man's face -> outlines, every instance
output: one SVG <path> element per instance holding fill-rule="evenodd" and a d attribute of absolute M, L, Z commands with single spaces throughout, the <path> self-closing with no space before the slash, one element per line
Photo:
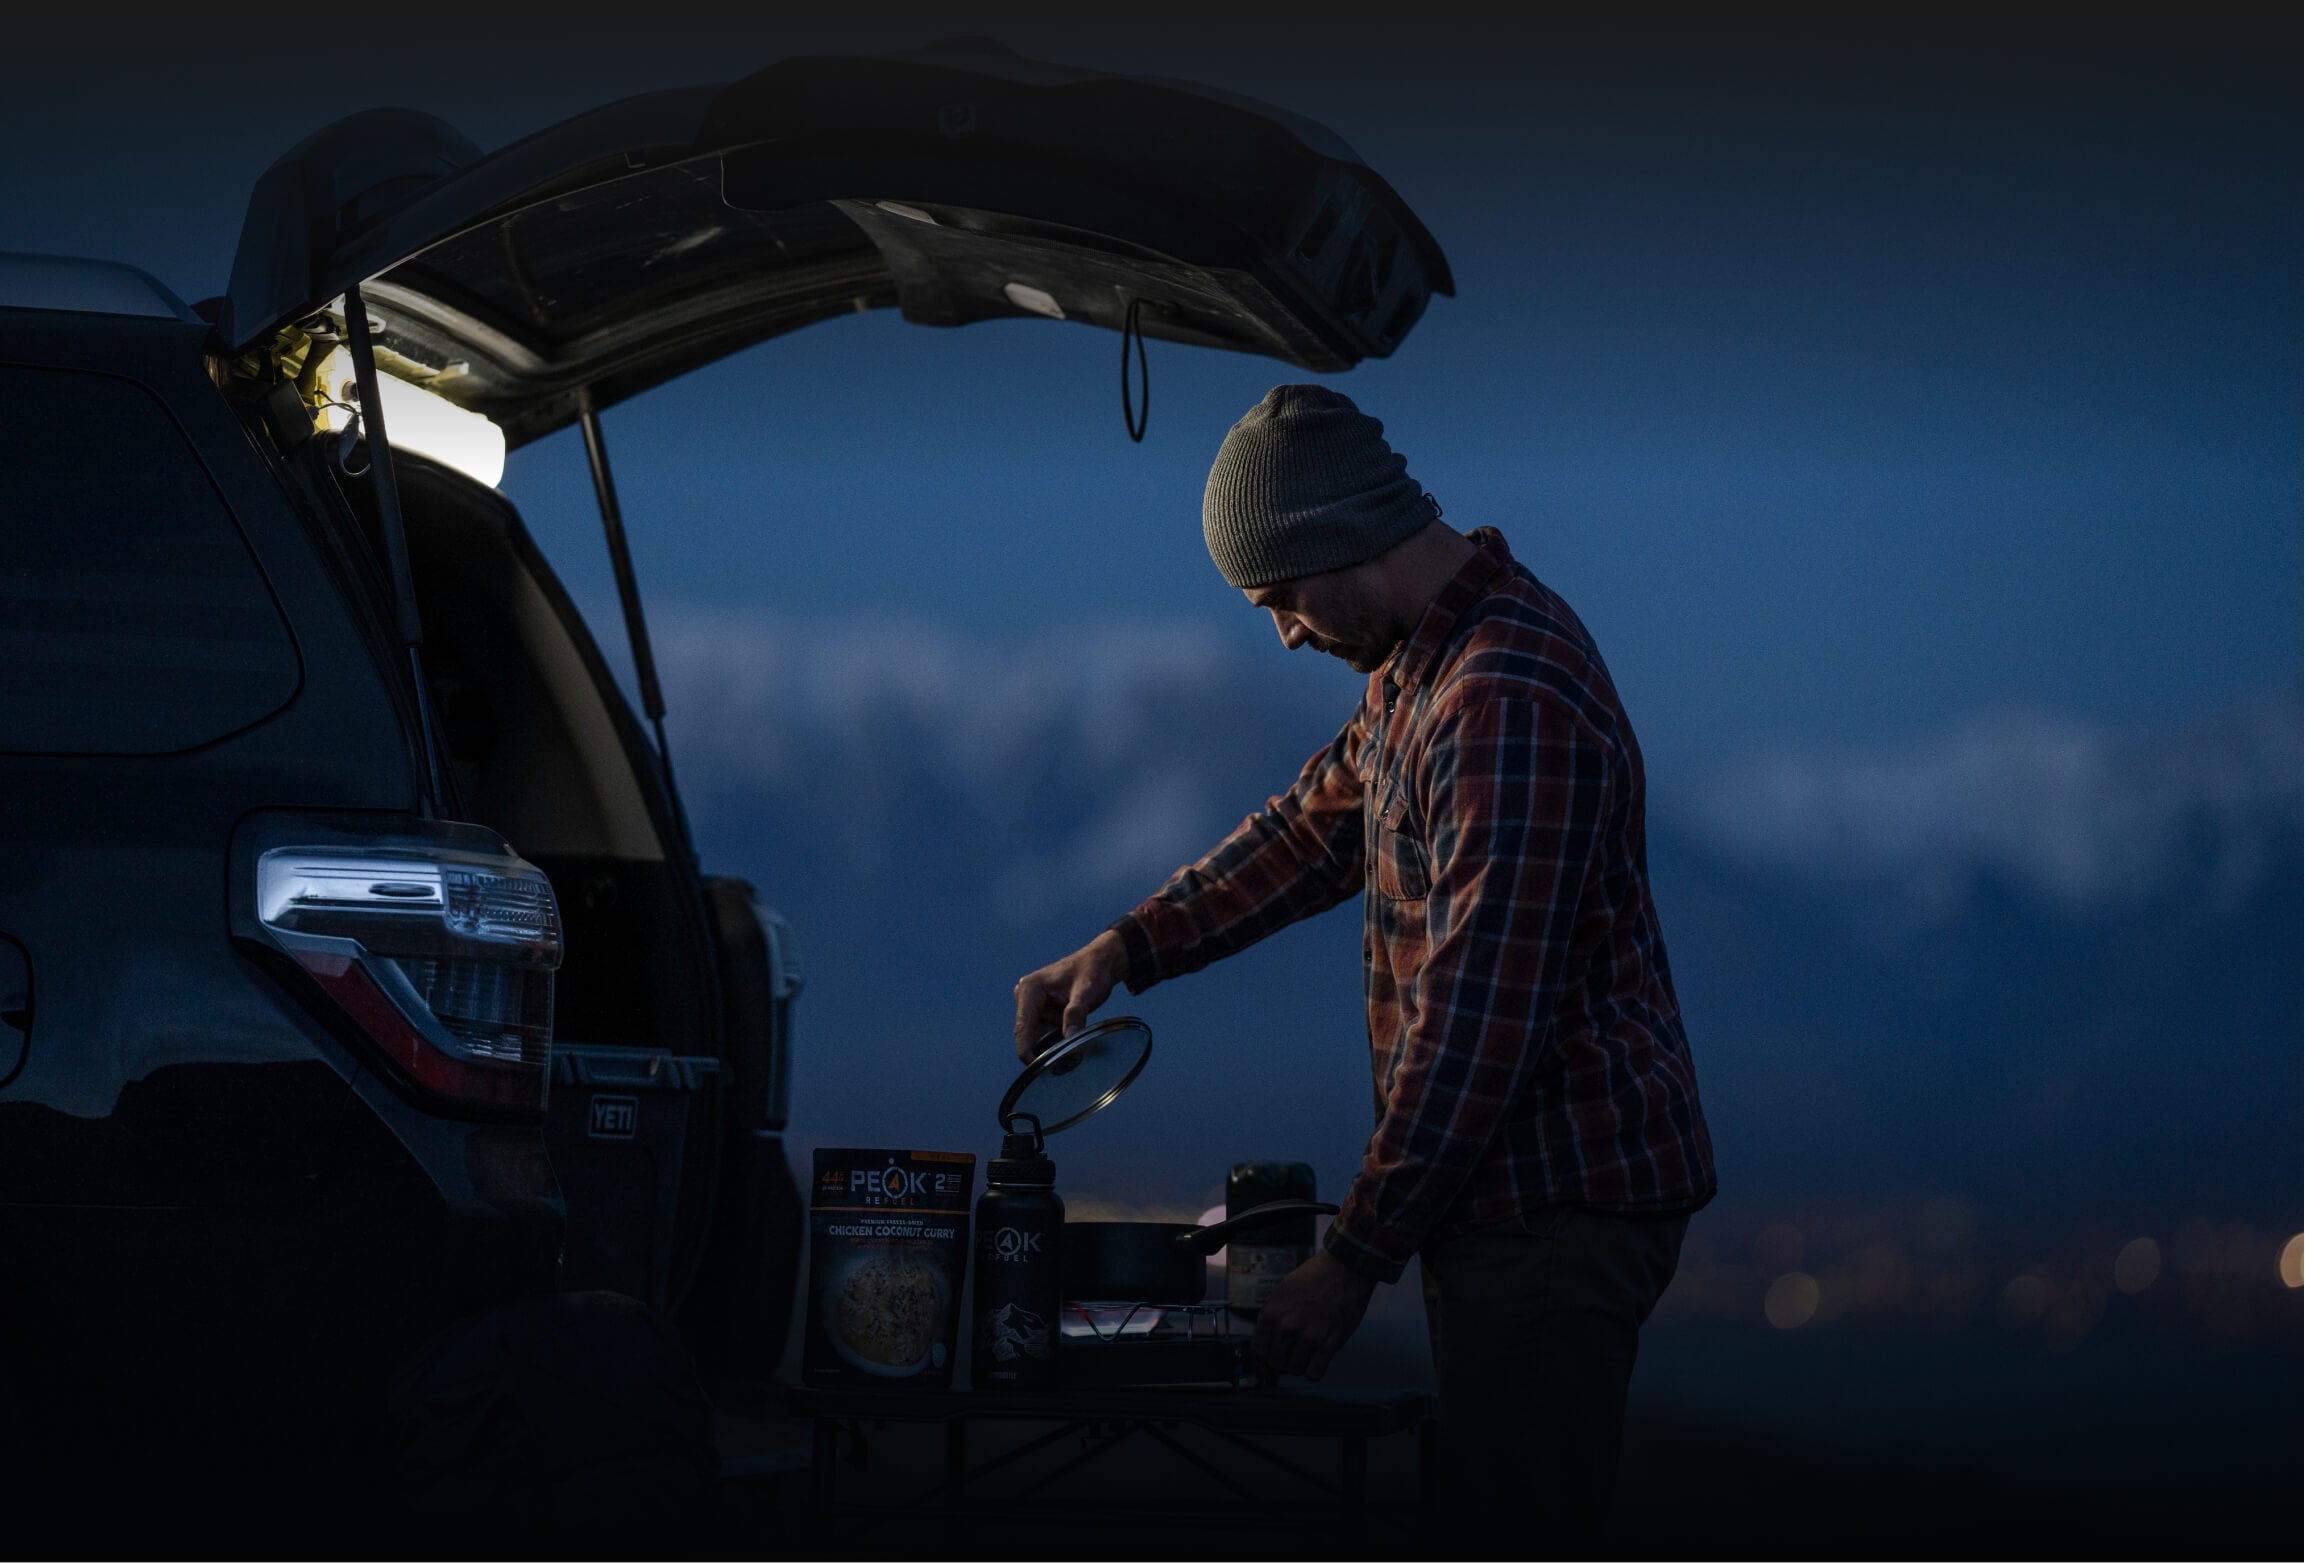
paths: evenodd
<path fill-rule="evenodd" d="M 1385 604 L 1375 569 L 1367 564 L 1243 590 L 1249 604 L 1270 613 L 1284 645 L 1292 650 L 1308 644 L 1367 675 L 1383 665 L 1410 631 Z"/>

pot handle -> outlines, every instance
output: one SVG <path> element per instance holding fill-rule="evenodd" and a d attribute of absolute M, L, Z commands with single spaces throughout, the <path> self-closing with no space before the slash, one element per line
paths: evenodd
<path fill-rule="evenodd" d="M 1340 1208 L 1330 1203 L 1293 1199 L 1269 1202 L 1221 1222 L 1193 1229 L 1179 1236 L 1178 1243 L 1205 1256 L 1212 1255 L 1235 1233 L 1263 1226 L 1284 1217 L 1303 1214 L 1336 1214 Z"/>

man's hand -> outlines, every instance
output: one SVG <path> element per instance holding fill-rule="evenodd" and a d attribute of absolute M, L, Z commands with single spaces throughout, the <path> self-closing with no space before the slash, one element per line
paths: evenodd
<path fill-rule="evenodd" d="M 1319 1250 L 1282 1280 L 1260 1311 L 1250 1349 L 1252 1356 L 1266 1368 L 1318 1380 L 1361 1322 L 1376 1284 Z"/>
<path fill-rule="evenodd" d="M 1077 952 L 1021 978 L 1015 988 L 1016 1003 L 1015 1044 L 1019 1061 L 1029 1061 L 1038 1050 L 1038 1040 L 1053 1029 L 1066 1036 L 1081 1029 L 1126 973 L 1126 949 L 1118 935 L 1108 929 Z"/>

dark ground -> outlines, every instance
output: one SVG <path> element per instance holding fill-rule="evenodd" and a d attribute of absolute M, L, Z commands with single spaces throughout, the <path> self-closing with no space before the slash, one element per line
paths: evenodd
<path fill-rule="evenodd" d="M 1991 1473 L 1840 1459 L 1825 1449 L 1672 1424 L 1642 1423 L 1630 1430 L 1612 1536 L 1619 1555 L 1636 1558 L 2296 1558 L 2300 1544 L 2297 1484 L 2182 1484 L 2143 1473 L 2053 1484 L 2023 1485 Z M 1172 1507 L 1173 1525 L 1107 1517 L 1097 1508 L 1056 1517 L 980 1522 L 960 1556 L 1246 1556 L 1318 1550 L 1318 1557 L 1440 1557 L 1415 1509 L 1412 1441 L 1372 1454 L 1372 1499 L 1381 1507 L 1366 1535 L 1347 1540 L 1314 1525 L 1245 1527 L 1194 1515 L 1194 1505 L 1215 1489 L 1160 1451 L 1095 1489 L 1097 1504 L 1116 1509 L 1133 1497 Z M 805 1472 L 736 1484 L 744 1519 L 768 1557 L 936 1557 L 954 1546 L 940 1521 L 844 1519 L 829 1536 L 809 1531 Z M 843 1472 L 844 1495 L 878 1484 L 911 1495 L 933 1487 L 937 1456 L 933 1438 L 893 1427 L 876 1432 L 871 1469 Z M 1497 1550 L 1512 1557 L 1547 1557 L 1541 1534 L 1535 1530 Z"/>
<path fill-rule="evenodd" d="M 1880 1328 L 1784 1334 L 1702 1322 L 1659 1323 L 1647 1333 L 1611 1530 L 1620 1555 L 1655 1558 L 2298 1558 L 2304 1541 L 2297 1341 L 2177 1337 L 2113 1322 L 2075 1349 L 2052 1352 L 1992 1324 L 1935 1335 Z M 1220 1490 L 1176 1456 L 1136 1441 L 1114 1449 L 1067 1492 L 1087 1508 L 1029 1520 L 999 1511 L 958 1542 L 933 1521 L 889 1518 L 819 1536 L 810 1532 L 806 1471 L 733 1483 L 732 1516 L 767 1556 L 1273 1556 L 1425 1558 L 1451 1556 L 1417 1512 L 1416 1442 L 1401 1435 L 1370 1448 L 1371 1531 L 1348 1540 L 1309 1524 L 1247 1530 L 1200 1512 Z M 842 1467 L 843 1498 L 913 1497 L 935 1488 L 942 1450 L 932 1429 L 893 1424 L 867 1431 L 868 1467 Z M 806 1425 L 790 1417 L 722 1425 L 724 1455 L 802 1444 Z M 1413 1344 L 1380 1337 L 1353 1370 L 1356 1381 L 1415 1382 Z M 1310 1491 L 1258 1464 L 1200 1444 L 1235 1478 L 1253 1479 L 1275 1498 L 1311 1498 Z M 1301 1442 L 1274 1448 L 1327 1473 L 1335 1447 Z M 1500 1555 L 1547 1557 L 1540 1533 L 1500 1542 Z M 985 1497 L 1015 1492 L 1038 1467 L 986 1483 Z M 1005 1447 L 991 1430 L 974 1436 L 977 1457 Z M 1077 1436 L 1045 1456 L 1085 1449 Z"/>
<path fill-rule="evenodd" d="M 2298 1558 L 2305 1541 L 2296 1331 L 2239 1337 L 2172 1332 L 2118 1313 L 2071 1347 L 1989 1320 L 1944 1330 L 1865 1322 L 1783 1332 L 1717 1320 L 1656 1320 L 1645 1333 L 1612 1525 L 1612 1553 L 1633 1558 Z M 295 1450 L 243 1446 L 214 1423 L 133 1429 L 67 1483 L 39 1429 L 6 1429 L 11 1505 L 27 1550 L 58 1557 L 268 1557 L 1189 1558 L 1448 1558 L 1460 1554 L 1419 1510 L 1418 1440 L 1405 1433 L 1374 1442 L 1368 1454 L 1369 1529 L 1346 1537 L 1322 1521 L 1334 1499 L 1266 1463 L 1179 1426 L 1177 1439 L 1266 1500 L 1306 1507 L 1287 1517 L 1270 1507 L 1251 1525 L 1213 1511 L 1224 1490 L 1186 1457 L 1145 1438 L 1076 1430 L 971 1490 L 979 1509 L 966 1535 L 900 1504 L 936 1489 L 944 1451 L 935 1426 L 866 1422 L 840 1443 L 839 1492 L 875 1512 L 813 1525 L 808 1423 L 777 1397 L 713 1424 L 723 1476 L 717 1491 L 626 1459 L 572 1466 L 559 1455 L 599 1456 L 596 1439 L 547 1430 L 548 1473 L 521 1488 L 552 1519 L 614 1502 L 640 1529 L 612 1539 L 601 1516 L 527 1536 L 481 1538 L 471 1524 L 414 1537 L 390 1524 L 391 1455 L 373 1440 L 317 1430 Z M 1416 1341 L 1397 1311 L 1371 1320 L 1339 1376 L 1355 1385 L 1422 1388 Z M 1055 1463 L 1102 1448 L 1091 1466 L 1037 1496 L 1065 1506 L 1028 1511 L 1012 1502 Z M 969 1452 L 980 1463 L 1042 1432 L 1046 1425 L 976 1424 Z M 1325 1477 L 1338 1471 L 1334 1443 L 1292 1439 L 1265 1447 Z M 1516 1559 L 1551 1556 L 1535 1524 L 1493 1551 Z M 474 1460 L 451 1463 L 477 1478 L 495 1436 L 481 1431 Z M 482 1521 L 519 1508 L 473 1492 Z M 629 1430 L 634 1419 L 614 1407 L 601 1426 Z"/>

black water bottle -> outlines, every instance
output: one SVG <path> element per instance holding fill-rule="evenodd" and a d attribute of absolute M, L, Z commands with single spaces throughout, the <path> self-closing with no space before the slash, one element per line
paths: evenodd
<path fill-rule="evenodd" d="M 974 1382 L 979 1389 L 1045 1389 L 1055 1384 L 1055 1344 L 1058 1332 L 1059 1256 L 1064 1210 L 1037 1121 L 1030 1114 L 1017 1114 L 1007 1122 L 1001 1155 L 989 1163 L 987 1188 L 976 1206 L 977 1260 L 975 1296 Z"/>

